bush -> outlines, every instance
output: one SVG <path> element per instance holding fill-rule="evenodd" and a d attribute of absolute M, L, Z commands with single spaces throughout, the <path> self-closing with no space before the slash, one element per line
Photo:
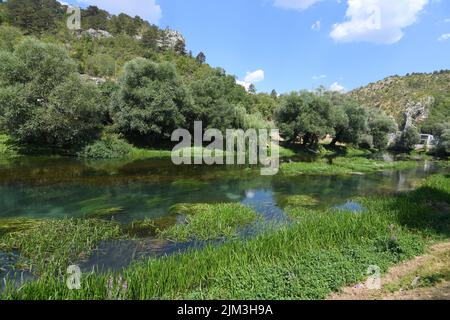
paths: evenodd
<path fill-rule="evenodd" d="M 407 127 L 397 139 L 395 146 L 395 149 L 402 151 L 413 151 L 416 144 L 420 143 L 420 135 L 417 129 L 413 127 Z"/>
<path fill-rule="evenodd" d="M 2 134 L 0 134 L 0 158 L 5 158 L 14 157 L 18 155 L 18 153 L 11 140 L 9 136 Z"/>
<path fill-rule="evenodd" d="M 92 144 L 85 147 L 83 151 L 79 153 L 79 156 L 84 158 L 99 159 L 118 159 L 127 157 L 129 155 L 133 148 L 129 143 L 116 134 L 105 134 L 101 139 L 97 141 Z"/>

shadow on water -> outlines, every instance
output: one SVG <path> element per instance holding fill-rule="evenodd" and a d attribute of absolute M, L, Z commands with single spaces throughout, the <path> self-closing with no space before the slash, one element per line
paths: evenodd
<path fill-rule="evenodd" d="M 6 164 L 0 164 L 0 218 L 23 217 L 31 218 L 96 217 L 118 221 L 126 225 L 134 221 L 167 217 L 171 206 L 181 203 L 241 203 L 255 209 L 263 218 L 261 222 L 241 230 L 242 237 L 252 236 L 273 223 L 277 224 L 289 222 L 284 210 L 286 197 L 293 196 L 313 200 L 316 208 L 338 207 L 347 210 L 361 211 L 357 204 L 347 202 L 355 196 L 398 193 L 415 189 L 420 180 L 439 171 L 430 161 L 415 169 L 403 170 L 393 170 L 367 175 L 331 176 L 308 176 L 286 177 L 279 175 L 271 177 L 259 176 L 259 169 L 242 166 L 175 166 L 166 160 L 85 162 L 73 159 L 25 158 Z M 151 237 L 146 239 L 103 242 L 83 266 L 83 270 L 111 268 L 119 269 L 130 264 L 134 260 L 146 257 L 157 257 L 202 247 L 206 243 L 177 244 Z"/>

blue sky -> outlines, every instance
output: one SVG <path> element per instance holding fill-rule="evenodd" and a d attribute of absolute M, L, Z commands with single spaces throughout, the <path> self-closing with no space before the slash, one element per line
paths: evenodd
<path fill-rule="evenodd" d="M 259 92 L 275 89 L 280 93 L 299 89 L 313 89 L 321 85 L 338 90 L 349 90 L 394 74 L 402 75 L 411 72 L 429 72 L 442 69 L 450 69 L 450 0 L 243 0 L 130 0 L 126 1 L 100 0 L 78 0 L 78 4 L 95 4 L 113 13 L 124 11 L 131 15 L 139 15 L 164 28 L 168 26 L 183 33 L 187 41 L 187 48 L 195 53 L 202 51 L 206 54 L 208 63 L 214 66 L 221 66 L 244 83 L 254 82 Z"/>

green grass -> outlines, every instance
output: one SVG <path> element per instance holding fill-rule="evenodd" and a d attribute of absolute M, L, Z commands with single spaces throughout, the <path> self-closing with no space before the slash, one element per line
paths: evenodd
<path fill-rule="evenodd" d="M 322 299 L 342 287 L 363 281 L 369 266 L 378 265 L 383 272 L 395 264 L 423 253 L 429 243 L 449 238 L 450 232 L 450 177 L 441 175 L 430 178 L 416 191 L 391 197 L 361 198 L 357 200 L 367 209 L 361 213 L 342 212 L 333 210 L 323 211 L 298 208 L 289 209 L 289 215 L 299 218 L 297 222 L 280 230 L 264 233 L 248 241 L 236 240 L 220 246 L 209 246 L 202 250 L 194 250 L 189 253 L 135 263 L 120 273 L 99 274 L 83 274 L 81 290 L 68 290 L 62 278 L 46 278 L 26 284 L 18 290 L 9 289 L 0 294 L 1 299 L 102 299 L 111 298 L 111 291 L 106 287 L 109 281 L 122 277 L 129 288 L 120 294 L 120 298 L 135 299 Z"/>
<path fill-rule="evenodd" d="M 330 164 L 327 160 L 323 159 L 313 162 L 301 162 L 285 163 L 281 165 L 280 171 L 282 175 L 289 176 L 301 175 L 305 174 L 312 175 L 345 175 L 359 173 L 369 173 L 391 169 L 405 169 L 417 167 L 417 161 L 405 161 L 387 162 L 369 159 L 361 157 L 339 157 L 332 160 L 334 161 Z"/>
<path fill-rule="evenodd" d="M 196 204 L 192 205 L 177 206 L 177 213 L 185 215 L 185 219 L 184 223 L 174 225 L 160 232 L 159 236 L 163 238 L 178 242 L 187 242 L 193 240 L 210 240 L 224 238 L 235 238 L 238 234 L 239 228 L 254 222 L 257 218 L 256 212 L 249 208 L 239 204 Z"/>
<path fill-rule="evenodd" d="M 28 224 L 5 235 L 0 238 L 0 250 L 4 251 L 17 250 L 21 253 L 22 259 L 20 263 L 27 268 L 43 277 L 52 277 L 58 274 L 63 274 L 68 265 L 78 262 L 89 253 L 100 241 L 112 239 L 122 236 L 122 232 L 118 224 L 92 219 L 64 219 L 62 220 L 46 220 L 34 221 L 32 225 Z"/>
<path fill-rule="evenodd" d="M 16 157 L 19 155 L 17 150 L 13 144 L 12 140 L 11 139 L 8 135 L 0 134 L 0 158 L 9 158 Z"/>
<path fill-rule="evenodd" d="M 135 147 L 134 146 L 129 154 L 128 158 L 136 160 L 141 159 L 159 159 L 170 158 L 171 156 L 171 150 L 164 150 L 144 149 Z"/>

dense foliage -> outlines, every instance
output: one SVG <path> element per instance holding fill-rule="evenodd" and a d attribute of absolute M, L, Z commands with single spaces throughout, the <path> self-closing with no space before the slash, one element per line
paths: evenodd
<path fill-rule="evenodd" d="M 230 129 L 267 128 L 279 127 L 283 138 L 292 143 L 300 143 L 309 148 L 316 149 L 324 138 L 331 138 L 331 145 L 339 143 L 382 149 L 388 146 L 388 134 L 397 131 L 394 121 L 381 112 L 367 109 L 347 95 L 328 92 L 322 88 L 314 92 L 296 92 L 280 95 L 274 89 L 270 94 L 257 92 L 254 85 L 247 91 L 221 68 L 211 68 L 203 51 L 196 55 L 186 52 L 185 43 L 179 40 L 170 46 L 167 32 L 137 17 L 132 18 L 124 14 L 113 15 L 94 6 L 82 10 L 82 30 L 72 31 L 65 26 L 66 7 L 55 0 L 12 0 L 0 5 L 0 130 L 20 144 L 29 144 L 98 157 L 104 151 L 104 157 L 120 157 L 128 151 L 124 144 L 135 143 L 148 147 L 168 146 L 172 131 L 178 128 L 192 129 L 194 121 L 201 120 L 204 128 Z M 431 119 L 442 119 L 446 111 L 447 99 L 437 100 Z M 432 120 L 423 128 L 443 135 L 444 129 L 441 122 Z M 108 31 L 113 36 L 96 36 L 82 31 L 89 29 Z M 103 134 L 107 126 L 109 134 Z"/>
<path fill-rule="evenodd" d="M 99 102 L 99 91 L 94 85 L 82 82 L 79 75 L 75 72 L 76 68 L 75 62 L 69 58 L 65 50 L 56 45 L 43 43 L 32 39 L 26 39 L 16 47 L 13 53 L 2 51 L 0 55 L 0 126 L 20 142 L 62 148 L 70 147 L 83 144 L 96 136 L 101 128 L 101 115 Z"/>

